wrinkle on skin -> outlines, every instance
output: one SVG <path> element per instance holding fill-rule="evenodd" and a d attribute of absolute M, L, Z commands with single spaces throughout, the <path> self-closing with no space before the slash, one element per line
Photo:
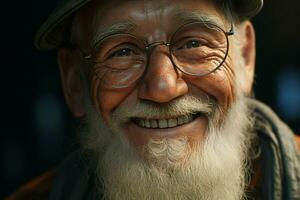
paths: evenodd
<path fill-rule="evenodd" d="M 226 91 L 226 94 L 223 94 L 224 97 L 228 97 L 226 99 L 222 99 L 221 104 L 226 109 L 228 109 L 229 108 L 231 103 L 235 100 L 236 93 L 234 92 L 236 91 L 235 80 L 236 77 L 235 72 L 233 68 L 233 63 L 230 55 L 229 54 L 227 58 L 221 67 L 214 73 L 211 75 L 215 77 L 215 81 L 217 84 L 224 85 L 224 87 L 228 88 L 227 90 L 223 89 L 223 91 Z"/>
<path fill-rule="evenodd" d="M 163 8 L 162 4 L 160 1 L 144 1 L 142 12 L 136 11 L 138 12 L 134 12 L 131 14 L 132 18 L 133 18 L 138 21 L 143 21 L 149 23 L 153 23 L 161 28 L 163 28 L 161 21 L 163 19 L 171 12 L 172 12 L 173 7 L 167 8 Z"/>
<path fill-rule="evenodd" d="M 178 85 L 185 84 L 188 89 L 181 95 L 191 94 L 191 86 L 197 91 L 194 93 L 203 93 L 215 99 L 219 104 L 222 110 L 226 111 L 234 100 L 235 92 L 235 78 L 232 59 L 229 54 L 227 60 L 219 70 L 207 76 L 199 77 L 194 77 L 184 74 L 180 71 L 175 69 L 166 50 L 167 48 L 163 46 L 159 46 L 154 48 L 149 58 L 150 64 L 139 81 L 129 87 L 120 89 L 109 89 L 101 86 L 101 81 L 95 79 L 95 77 L 91 77 L 90 82 L 92 98 L 97 107 L 99 114 L 101 114 L 106 124 L 110 124 L 111 117 L 115 110 L 120 106 L 133 105 L 137 102 L 142 100 L 138 91 L 143 90 L 142 86 L 145 81 L 152 81 L 153 84 L 157 84 L 157 88 L 159 92 L 174 94 L 179 92 L 169 93 L 171 89 L 178 92 Z M 103 12 L 97 14 L 94 21 L 98 23 L 95 30 L 98 35 L 94 38 L 102 38 L 106 33 L 101 32 L 108 27 L 113 27 L 108 32 L 114 31 L 129 32 L 149 42 L 165 41 L 169 39 L 171 35 L 180 25 L 188 20 L 193 20 L 197 19 L 198 21 L 209 20 L 213 23 L 218 24 L 222 23 L 221 29 L 226 29 L 230 23 L 225 23 L 224 17 L 217 12 L 217 8 L 212 7 L 212 3 L 207 5 L 203 2 L 211 2 L 206 0 L 199 4 L 194 3 L 197 1 L 192 1 L 193 6 L 181 2 L 170 5 L 169 0 L 164 0 L 157 3 L 159 7 L 147 1 L 141 4 L 140 1 L 123 1 L 112 10 L 108 9 L 113 5 L 108 3 L 104 5 Z M 214 59 L 219 60 L 225 52 L 225 50 L 219 50 L 216 54 Z M 175 21 L 174 18 L 180 16 L 182 21 Z M 165 97 L 171 99 L 176 96 Z M 156 92 L 148 87 L 149 91 Z M 174 85 L 168 85 L 173 81 Z M 165 3 L 169 5 L 164 7 Z M 122 13 L 122 15 L 115 14 Z"/>
<path fill-rule="evenodd" d="M 111 116 L 118 107 L 124 105 L 130 104 L 135 102 L 138 98 L 138 94 L 136 89 L 136 85 L 133 85 L 126 88 L 106 89 L 102 88 L 100 83 L 97 85 L 93 86 L 97 92 L 97 98 L 93 98 L 93 100 L 100 102 L 99 105 L 99 114 L 101 114 L 106 124 L 110 124 L 110 122 Z M 106 103 L 116 105 L 113 108 L 104 106 Z M 120 93 L 124 94 L 120 98 Z"/>
<path fill-rule="evenodd" d="M 91 45 L 94 49 L 102 39 L 110 35 L 116 34 L 119 33 L 132 32 L 137 29 L 136 24 L 132 23 L 134 22 L 128 21 L 124 21 L 126 22 L 122 22 L 116 23 L 108 27 L 107 27 L 102 31 L 94 31 L 96 32 L 92 40 L 92 41 Z"/>
<path fill-rule="evenodd" d="M 240 71 L 236 71 L 238 55 L 233 47 L 223 65 L 213 73 L 206 76 L 198 77 L 185 74 L 175 68 L 169 56 L 169 51 L 165 45 L 160 45 L 152 48 L 148 66 L 140 80 L 126 88 L 109 88 L 102 85 L 101 81 L 92 71 L 88 81 L 92 103 L 87 102 L 89 109 L 87 115 L 89 131 L 83 133 L 88 139 L 85 149 L 91 150 L 97 154 L 97 178 L 106 185 L 107 194 L 117 195 L 115 199 L 142 199 L 149 194 L 154 194 L 152 199 L 198 199 L 200 194 L 205 199 L 242 199 L 237 190 L 243 191 L 244 161 L 245 144 L 242 136 L 249 136 L 244 131 L 251 124 L 246 115 L 246 106 L 241 95 L 241 89 L 236 84 L 236 75 L 240 76 Z M 153 1 L 143 0 L 112 0 L 102 3 L 94 4 L 97 15 L 94 22 L 95 41 L 102 37 L 106 28 L 112 27 L 112 31 L 127 31 L 148 42 L 166 41 L 177 28 L 184 23 L 192 21 L 211 20 L 226 31 L 229 24 L 223 17 L 221 12 L 214 5 L 213 0 L 157 0 Z M 145 123 L 147 119 L 162 120 L 191 115 L 195 117 L 186 124 L 171 128 L 158 129 L 146 128 L 138 122 Z M 152 165 L 159 175 L 166 169 L 175 175 L 173 180 L 166 185 L 156 183 L 161 183 L 163 176 L 155 176 L 152 183 L 148 168 Z M 163 144 L 164 151 L 158 148 L 146 149 L 151 144 L 157 145 L 164 141 L 177 141 L 184 139 L 184 143 L 167 147 Z M 220 58 L 225 54 L 225 50 L 221 49 L 214 52 L 211 59 L 216 62 L 220 62 Z M 176 171 L 170 171 L 182 164 L 181 174 Z M 143 21 L 134 17 L 134 13 L 142 14 Z M 140 172 L 144 172 L 140 165 L 147 167 L 145 176 L 141 176 Z M 171 196 L 161 196 L 158 190 L 163 190 Z M 165 162 L 168 158 L 176 159 L 169 164 Z M 138 195 L 137 188 L 146 190 Z M 178 13 L 182 14 L 181 19 L 177 21 Z M 177 148 L 184 144 L 185 149 Z M 158 154 L 167 153 L 162 157 Z M 125 196 L 126 191 L 131 195 Z M 156 149 L 156 153 L 149 152 Z M 177 192 L 183 196 L 176 196 Z M 84 47 L 89 46 L 87 41 Z M 193 196 L 191 191 L 196 191 Z M 156 170 L 162 167 L 162 171 Z M 175 146 L 178 151 L 174 152 Z"/>
<path fill-rule="evenodd" d="M 159 1 L 144 1 L 144 4 L 141 9 L 133 10 L 128 5 L 123 9 L 127 11 L 126 12 L 127 17 L 123 17 L 118 20 L 119 22 L 108 27 L 102 24 L 103 21 L 115 21 L 114 18 L 118 18 L 119 15 L 112 14 L 103 16 L 104 11 L 109 9 L 113 6 L 105 5 L 101 10 L 101 12 L 93 12 L 97 14 L 96 15 L 93 21 L 100 25 L 96 25 L 94 29 L 94 35 L 99 35 L 96 37 L 94 37 L 94 42 L 102 36 L 107 35 L 111 33 L 118 32 L 128 32 L 133 33 L 138 32 L 137 28 L 137 24 L 141 23 L 149 25 L 149 29 L 141 34 L 142 37 L 150 43 L 154 41 L 166 41 L 166 33 L 171 33 L 175 29 L 170 29 L 168 15 L 172 14 L 175 22 L 180 22 L 180 25 L 191 21 L 195 21 L 211 23 L 217 25 L 221 27 L 227 27 L 224 19 L 220 20 L 222 16 L 216 11 L 212 14 L 205 13 L 205 9 L 198 13 L 188 10 L 181 7 L 173 6 L 168 5 L 168 8 L 163 8 L 164 4 Z M 117 5 L 113 4 L 114 5 L 120 7 L 124 4 L 123 3 Z M 135 1 L 129 2 L 134 5 Z M 102 30 L 105 33 L 101 34 Z M 154 25 L 156 28 L 152 28 Z M 175 14 L 171 13 L 174 12 Z"/>
<path fill-rule="evenodd" d="M 236 97 L 235 72 L 233 68 L 232 69 L 233 63 L 230 55 L 228 55 L 228 57 L 220 68 L 214 72 L 206 76 L 200 77 L 191 77 L 193 76 L 184 77 L 188 75 L 183 75 L 183 79 L 188 79 L 191 84 L 195 87 L 215 97 L 220 105 L 220 106 L 224 112 L 230 107 L 231 103 L 235 100 Z M 212 83 L 217 86 L 215 87 L 209 87 Z"/>
<path fill-rule="evenodd" d="M 101 114 L 102 112 L 103 114 L 103 110 L 102 110 L 98 100 L 99 96 L 99 91 L 100 93 L 99 89 L 100 83 L 101 82 L 97 76 L 95 75 L 94 75 L 91 80 L 91 84 L 89 84 L 93 87 L 90 87 L 90 92 L 92 99 L 92 101 L 95 106 L 95 108 L 99 110 Z"/>

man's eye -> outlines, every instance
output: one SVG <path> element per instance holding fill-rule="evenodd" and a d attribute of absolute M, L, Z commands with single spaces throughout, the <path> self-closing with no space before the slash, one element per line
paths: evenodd
<path fill-rule="evenodd" d="M 121 49 L 117 51 L 112 54 L 112 57 L 119 57 L 130 56 L 136 53 L 132 50 L 128 48 L 123 48 L 125 49 Z"/>
<path fill-rule="evenodd" d="M 201 45 L 200 41 L 195 40 L 191 40 L 187 42 L 186 42 L 182 48 L 197 48 L 201 46 Z"/>

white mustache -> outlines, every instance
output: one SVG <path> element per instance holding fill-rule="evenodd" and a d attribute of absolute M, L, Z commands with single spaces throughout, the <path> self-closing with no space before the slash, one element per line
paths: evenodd
<path fill-rule="evenodd" d="M 121 106 L 113 112 L 113 119 L 117 120 L 120 122 L 125 122 L 133 118 L 155 119 L 164 118 L 175 118 L 179 116 L 188 115 L 199 113 L 209 116 L 213 115 L 215 111 L 218 107 L 216 100 L 211 97 L 207 97 L 206 99 L 202 98 L 197 98 L 190 95 L 186 95 L 167 103 L 157 103 L 149 101 L 142 100 L 137 102 L 136 104 L 132 105 Z"/>

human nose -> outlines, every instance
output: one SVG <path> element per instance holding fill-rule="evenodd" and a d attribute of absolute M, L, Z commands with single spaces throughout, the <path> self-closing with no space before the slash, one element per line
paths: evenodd
<path fill-rule="evenodd" d="M 168 47 L 164 45 L 159 45 L 154 47 L 149 55 L 148 61 L 148 65 L 144 76 L 141 82 L 141 85 L 139 89 L 139 98 L 141 99 L 153 101 L 159 103 L 165 103 L 185 94 L 188 90 L 188 87 L 185 81 L 182 77 L 182 72 L 176 69 L 171 60 L 169 53 L 167 49 Z"/>

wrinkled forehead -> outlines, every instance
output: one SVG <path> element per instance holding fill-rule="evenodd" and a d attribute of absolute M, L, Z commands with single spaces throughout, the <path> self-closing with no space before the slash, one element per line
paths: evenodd
<path fill-rule="evenodd" d="M 80 30 L 85 32 L 88 36 L 84 38 L 90 38 L 90 45 L 94 45 L 101 37 L 118 32 L 129 32 L 138 36 L 142 36 L 150 42 L 157 40 L 164 40 L 171 34 L 181 25 L 190 21 L 205 21 L 215 24 L 224 29 L 228 29 L 228 24 L 220 7 L 216 4 L 214 0 L 109 0 L 93 1 L 81 11 L 83 18 L 83 26 Z"/>
<path fill-rule="evenodd" d="M 115 23 L 128 22 L 138 26 L 137 28 L 147 28 L 145 27 L 153 28 L 150 26 L 159 26 L 163 27 L 167 29 L 173 26 L 198 15 L 205 16 L 215 21 L 221 25 L 224 19 L 223 15 L 221 11 L 212 0 L 142 0 L 112 0 L 110 1 L 105 1 L 101 3 L 98 1 L 95 5 L 94 15 L 93 19 L 93 23 L 96 29 L 100 30 Z"/>

